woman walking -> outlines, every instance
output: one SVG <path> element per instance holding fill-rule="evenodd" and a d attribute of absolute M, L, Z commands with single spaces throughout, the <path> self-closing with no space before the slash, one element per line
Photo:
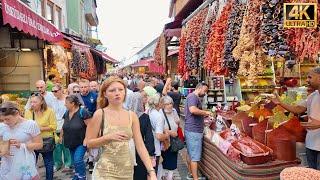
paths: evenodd
<path fill-rule="evenodd" d="M 170 135 L 170 137 L 176 137 L 178 136 L 177 132 L 180 121 L 179 117 L 177 112 L 173 106 L 174 104 L 173 99 L 169 96 L 163 96 L 160 101 L 163 106 L 163 108 L 161 111 L 162 116 L 166 119 L 164 129 L 165 133 Z M 172 152 L 170 146 L 169 148 L 162 152 L 163 161 L 162 164 L 164 170 L 167 171 L 165 178 L 167 180 L 172 180 L 173 178 L 173 172 L 177 167 L 177 162 L 178 152 Z"/>
<path fill-rule="evenodd" d="M 43 158 L 46 171 L 46 180 L 53 180 L 54 169 L 53 152 L 55 144 L 55 132 L 57 127 L 57 123 L 56 116 L 53 110 L 54 109 L 49 108 L 46 103 L 44 98 L 41 94 L 37 93 L 32 93 L 31 96 L 30 100 L 31 104 L 31 109 L 26 111 L 25 113 L 25 117 L 26 119 L 35 120 L 35 121 L 40 128 L 41 133 L 41 137 L 42 137 L 44 141 L 44 145 L 42 149 L 38 151 L 35 151 L 36 155 L 36 159 L 38 159 L 39 154 L 41 154 Z"/>
<path fill-rule="evenodd" d="M 164 126 L 165 120 L 161 114 L 160 112 L 161 108 L 160 100 L 160 96 L 158 93 L 149 98 L 148 102 L 149 108 L 148 112 L 150 119 L 152 127 L 154 139 L 155 149 L 156 163 L 156 167 L 155 167 L 157 174 L 158 179 L 161 178 L 162 174 L 162 170 L 161 165 L 159 169 L 159 162 L 161 154 L 161 142 L 167 140 L 169 137 L 169 135 L 164 133 Z"/>
<path fill-rule="evenodd" d="M 84 160 L 84 156 L 87 150 L 86 144 L 85 143 L 85 139 L 87 124 L 91 116 L 89 112 L 84 108 L 81 108 L 79 98 L 75 95 L 70 95 L 66 97 L 65 105 L 67 108 L 67 112 L 63 115 L 64 122 L 60 136 L 60 140 L 62 140 L 65 146 L 70 149 L 72 161 L 75 169 L 75 174 L 72 180 L 86 180 L 86 169 Z"/>
<path fill-rule="evenodd" d="M 66 97 L 63 92 L 62 86 L 58 84 L 54 84 L 52 88 L 52 92 L 57 99 L 57 103 L 55 107 L 57 122 L 57 128 L 56 132 L 57 136 L 60 136 L 60 134 L 64 121 L 63 117 L 67 110 L 66 106 L 65 105 L 65 101 Z M 71 157 L 69 149 L 65 147 L 62 143 L 58 142 L 53 153 L 54 153 L 54 170 L 56 171 L 60 170 L 63 166 L 63 164 L 66 169 L 70 169 L 72 164 L 71 159 Z"/>
<path fill-rule="evenodd" d="M 97 180 L 101 180 L 105 179 L 112 180 L 133 180 L 134 158 L 132 155 L 135 150 L 131 147 L 129 143 L 133 137 L 136 149 L 147 169 L 148 174 L 152 180 L 156 180 L 156 177 L 149 154 L 144 144 L 140 131 L 139 119 L 135 113 L 128 111 L 123 108 L 123 104 L 126 94 L 126 87 L 124 81 L 118 77 L 112 76 L 105 80 L 100 90 L 99 95 L 98 106 L 103 109 L 98 109 L 94 114 L 92 121 L 88 124 L 87 135 L 87 144 L 89 148 L 103 147 L 103 151 L 100 158 L 95 167 L 92 177 Z M 102 132 L 99 138 L 99 132 Z"/>
<path fill-rule="evenodd" d="M 21 116 L 17 105 L 12 102 L 6 102 L 1 104 L 0 109 L 0 118 L 3 123 L 0 123 L 0 134 L 1 140 L 5 142 L 9 142 L 11 148 L 6 150 L 9 152 L 3 151 L 0 152 L 1 161 L 0 170 L 0 179 L 4 180 L 8 180 L 12 179 L 12 175 L 19 173 L 17 172 L 12 172 L 13 168 L 14 169 L 13 165 L 21 162 L 13 162 L 14 158 L 18 151 L 22 151 L 21 146 L 25 146 L 28 151 L 33 153 L 33 151 L 41 149 L 43 145 L 42 138 L 40 134 L 40 129 L 34 121 L 25 119 Z"/>
<path fill-rule="evenodd" d="M 134 92 L 132 98 L 130 99 L 128 108 L 137 114 L 139 119 L 140 129 L 141 134 L 144 141 L 144 143 L 148 151 L 149 157 L 150 155 L 151 160 L 154 160 L 154 154 L 155 150 L 153 133 L 152 132 L 152 128 L 149 117 L 145 112 L 145 108 L 144 108 L 147 102 L 147 94 L 143 91 L 141 92 Z M 139 155 L 136 155 L 136 161 L 137 165 L 134 168 L 134 179 L 137 180 L 147 180 L 147 175 L 148 177 L 147 171 Z"/>

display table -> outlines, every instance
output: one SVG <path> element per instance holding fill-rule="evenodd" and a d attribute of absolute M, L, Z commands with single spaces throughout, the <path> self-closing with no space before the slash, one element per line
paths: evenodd
<path fill-rule="evenodd" d="M 236 163 L 228 159 L 228 157 L 219 150 L 208 138 L 204 137 L 202 158 L 199 164 L 199 168 L 202 174 L 203 174 L 211 180 L 218 180 L 216 179 L 222 180 L 226 179 L 247 180 L 268 180 L 279 179 L 281 171 L 285 168 L 290 167 L 297 166 L 301 163 L 299 159 L 290 162 L 282 161 L 278 161 L 278 160 L 263 164 L 259 165 L 248 165 L 241 162 L 240 163 Z"/>

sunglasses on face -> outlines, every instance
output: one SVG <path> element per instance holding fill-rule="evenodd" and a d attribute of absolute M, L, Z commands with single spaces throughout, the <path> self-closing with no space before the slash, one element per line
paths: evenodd
<path fill-rule="evenodd" d="M 73 93 L 80 93 L 80 91 L 73 91 Z"/>
<path fill-rule="evenodd" d="M 60 90 L 52 90 L 53 93 L 56 93 Z"/>
<path fill-rule="evenodd" d="M 9 111 L 18 110 L 17 108 L 7 108 L 3 107 L 5 108 L 0 108 L 0 112 L 3 113 L 5 113 Z"/>
<path fill-rule="evenodd" d="M 35 92 L 31 93 L 31 96 L 41 96 L 41 93 L 39 92 Z"/>

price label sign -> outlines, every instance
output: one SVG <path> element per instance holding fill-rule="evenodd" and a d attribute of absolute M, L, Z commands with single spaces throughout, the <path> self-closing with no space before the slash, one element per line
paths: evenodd
<path fill-rule="evenodd" d="M 317 3 L 284 3 L 284 27 L 287 28 L 316 28 L 317 26 Z"/>

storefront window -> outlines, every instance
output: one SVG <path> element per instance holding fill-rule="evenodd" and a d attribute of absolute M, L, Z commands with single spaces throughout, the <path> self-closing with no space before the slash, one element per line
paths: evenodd
<path fill-rule="evenodd" d="M 49 1 L 48 0 L 46 7 L 46 17 L 48 21 L 54 24 L 54 7 L 53 3 L 52 3 Z"/>

